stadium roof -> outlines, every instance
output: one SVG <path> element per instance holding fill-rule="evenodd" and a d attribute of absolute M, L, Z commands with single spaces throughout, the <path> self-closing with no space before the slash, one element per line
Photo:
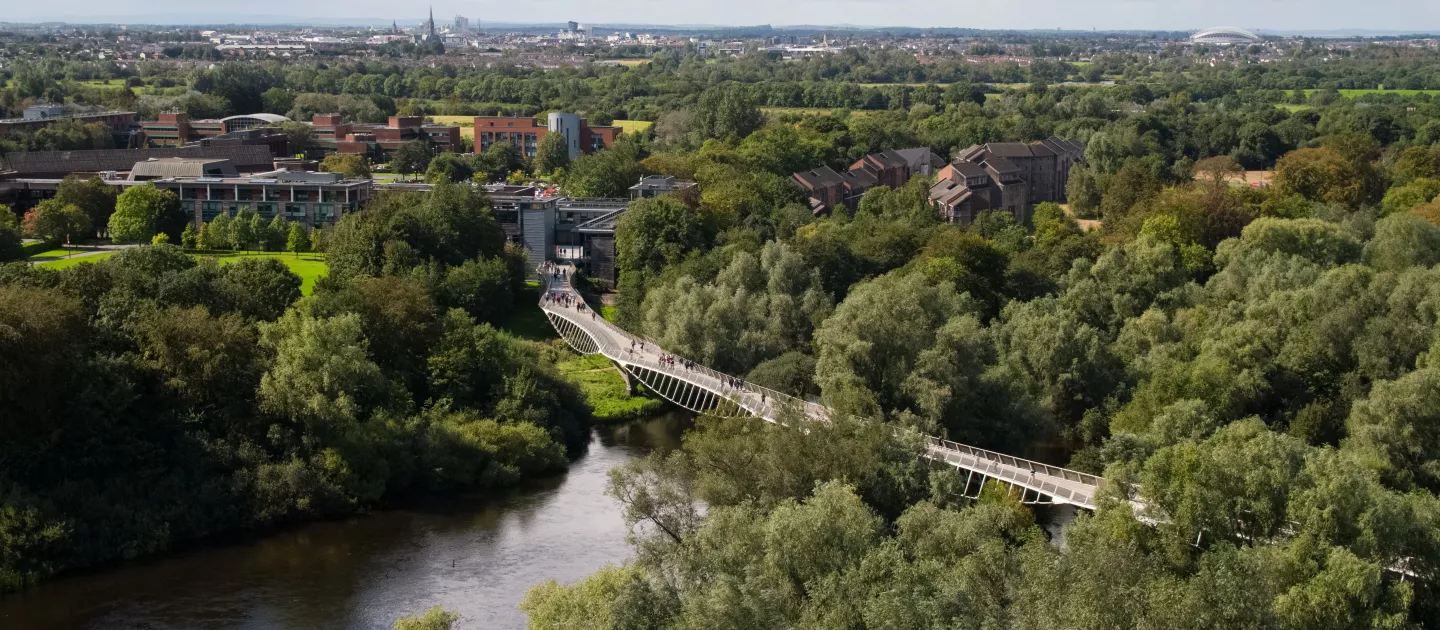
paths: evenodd
<path fill-rule="evenodd" d="M 1214 27 L 1197 32 L 1191 36 L 1191 41 L 1204 43 L 1209 42 L 1219 43 L 1252 42 L 1258 42 L 1264 39 L 1251 31 L 1235 27 Z"/>

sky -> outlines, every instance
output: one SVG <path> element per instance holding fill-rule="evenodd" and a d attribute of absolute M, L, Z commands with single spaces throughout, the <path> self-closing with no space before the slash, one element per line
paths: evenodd
<path fill-rule="evenodd" d="M 557 23 L 570 20 L 590 24 L 725 25 L 829 25 L 951 27 L 1010 29 L 1192 30 L 1221 25 L 1276 31 L 1358 31 L 1440 32 L 1440 0 L 1114 0 L 670 0 L 487 0 L 483 1 L 440 1 L 433 4 L 437 23 L 450 21 L 457 13 L 482 22 Z M 417 20 L 426 17 L 426 4 L 393 0 L 251 0 L 184 3 L 173 0 L 52 0 L 45 2 L 6 0 L 0 21 L 45 21 L 139 23 L 303 22 L 354 18 L 361 23 Z"/>

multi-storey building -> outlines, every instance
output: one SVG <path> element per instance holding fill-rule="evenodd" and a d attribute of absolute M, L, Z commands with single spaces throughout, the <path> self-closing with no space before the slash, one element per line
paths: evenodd
<path fill-rule="evenodd" d="M 233 116 L 221 119 L 191 120 L 186 112 L 164 112 L 159 114 L 157 120 L 138 123 L 143 133 L 144 145 L 150 147 L 178 147 L 204 139 L 216 137 L 261 127 L 275 127 L 290 120 L 283 116 L 264 113 Z"/>
<path fill-rule="evenodd" d="M 344 122 L 339 114 L 317 114 L 312 118 L 313 142 L 323 153 L 341 153 L 365 155 L 375 162 L 387 162 L 390 153 L 403 144 L 418 140 L 426 142 L 432 153 L 455 153 L 464 152 L 466 148 L 458 126 L 427 124 L 422 116 L 390 116 L 386 125 Z"/>
<path fill-rule="evenodd" d="M 210 177 L 178 176 L 149 180 L 156 187 L 174 192 L 179 197 L 182 211 L 198 225 L 212 220 L 223 212 L 233 215 L 243 210 L 250 210 L 269 220 L 281 212 L 287 219 L 311 227 L 336 221 L 348 212 L 359 210 L 370 197 L 371 182 L 363 179 L 345 179 L 341 173 L 325 173 L 277 171 L 245 177 Z"/>
<path fill-rule="evenodd" d="M 994 143 L 972 146 L 958 153 L 956 162 L 937 171 L 937 183 L 930 189 L 930 201 L 948 221 L 968 224 L 983 210 L 1002 210 L 1010 212 L 1018 223 L 1028 222 L 1034 205 L 1045 202 L 1063 202 L 1070 169 L 1083 158 L 1083 148 L 1077 144 L 1054 137 L 1037 143 Z"/>
<path fill-rule="evenodd" d="M 573 113 L 550 113 L 545 123 L 533 117 L 477 116 L 474 121 L 475 141 L 474 149 L 478 153 L 486 152 L 494 143 L 506 143 L 519 147 L 526 158 L 534 158 L 540 141 L 549 133 L 560 133 L 566 138 L 571 160 L 612 146 L 623 130 L 617 126 L 591 126 L 586 119 Z"/>
<path fill-rule="evenodd" d="M 900 187 L 908 183 L 913 176 L 931 173 L 942 161 L 926 147 L 886 151 L 866 156 L 857 161 L 846 171 L 838 172 L 826 166 L 792 174 L 792 182 L 808 196 L 811 210 L 816 215 L 828 214 L 836 208 L 844 207 L 853 214 L 863 193 L 876 186 Z"/>

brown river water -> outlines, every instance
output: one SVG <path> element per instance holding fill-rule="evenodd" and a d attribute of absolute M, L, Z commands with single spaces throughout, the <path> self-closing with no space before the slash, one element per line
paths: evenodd
<path fill-rule="evenodd" d="M 20 593 L 0 597 L 0 630 L 126 629 L 155 630 L 388 629 L 396 617 L 439 605 L 463 615 L 457 629 L 524 629 L 525 617 L 516 606 L 530 587 L 551 578 L 564 582 L 580 579 L 607 564 L 620 564 L 631 556 L 619 504 L 605 493 L 609 470 L 657 448 L 674 449 L 690 421 L 687 415 L 675 413 L 645 421 L 596 429 L 587 452 L 563 475 L 535 481 L 503 495 L 453 497 L 339 520 L 306 524 L 246 540 L 216 543 L 143 561 L 54 579 Z"/>

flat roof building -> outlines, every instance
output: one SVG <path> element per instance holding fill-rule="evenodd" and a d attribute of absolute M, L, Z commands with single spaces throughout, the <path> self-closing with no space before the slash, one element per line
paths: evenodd
<path fill-rule="evenodd" d="M 619 126 L 591 126 L 585 118 L 570 113 L 552 112 L 544 123 L 533 117 L 479 116 L 474 118 L 475 152 L 484 153 L 495 143 L 506 143 L 519 147 L 526 158 L 533 158 L 536 154 L 539 142 L 549 133 L 561 133 L 566 137 L 572 159 L 611 147 L 622 132 Z"/>

